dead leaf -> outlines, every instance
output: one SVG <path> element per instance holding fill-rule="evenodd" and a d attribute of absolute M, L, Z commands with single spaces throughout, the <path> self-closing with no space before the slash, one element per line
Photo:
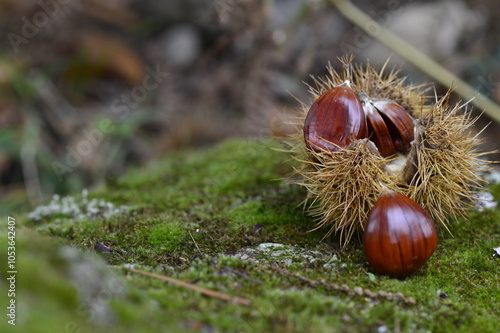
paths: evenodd
<path fill-rule="evenodd" d="M 91 67 L 95 66 L 120 77 L 131 85 L 137 85 L 141 83 L 145 74 L 145 65 L 135 51 L 128 45 L 121 41 L 117 38 L 98 33 L 87 33 L 83 35 L 80 43 L 80 47 L 87 57 L 86 60 Z"/>

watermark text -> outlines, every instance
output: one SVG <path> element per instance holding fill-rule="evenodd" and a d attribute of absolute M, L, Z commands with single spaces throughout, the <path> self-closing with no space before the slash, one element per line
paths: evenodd
<path fill-rule="evenodd" d="M 9 300 L 7 310 L 8 323 L 12 325 L 16 325 L 16 279 L 17 275 L 16 258 L 16 222 L 15 218 L 9 216 L 7 223 L 7 266 L 6 264 L 7 269 L 6 274 L 7 272 L 7 296 Z"/>

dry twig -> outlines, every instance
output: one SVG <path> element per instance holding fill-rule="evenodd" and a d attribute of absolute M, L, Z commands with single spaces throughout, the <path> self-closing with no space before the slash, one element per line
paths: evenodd
<path fill-rule="evenodd" d="M 401 292 L 395 293 L 396 294 L 382 290 L 380 290 L 376 293 L 368 289 L 362 289 L 361 287 L 357 287 L 351 288 L 344 284 L 340 286 L 336 284 L 329 284 L 324 281 L 313 280 L 298 274 L 289 272 L 283 269 L 276 267 L 272 267 L 272 271 L 273 270 L 280 274 L 296 278 L 304 282 L 308 283 L 311 287 L 321 286 L 329 290 L 333 290 L 343 292 L 348 294 L 352 296 L 356 295 L 359 296 L 364 296 L 368 297 L 372 300 L 378 300 L 381 298 L 385 298 L 386 300 L 401 301 L 405 304 L 412 305 L 416 303 L 415 299 L 411 297 L 405 297 Z"/>
<path fill-rule="evenodd" d="M 195 285 L 191 283 L 185 281 L 162 275 L 137 269 L 120 266 L 109 266 L 118 269 L 123 269 L 128 271 L 146 276 L 152 277 L 182 287 L 198 292 L 206 296 L 212 297 L 239 305 L 247 306 L 251 306 L 251 300 L 243 298 L 231 296 L 217 291 Z"/>
<path fill-rule="evenodd" d="M 197 243 L 189 230 L 188 231 L 188 232 L 195 245 L 197 249 L 200 254 L 200 255 L 204 255 L 203 254 L 200 249 Z"/>

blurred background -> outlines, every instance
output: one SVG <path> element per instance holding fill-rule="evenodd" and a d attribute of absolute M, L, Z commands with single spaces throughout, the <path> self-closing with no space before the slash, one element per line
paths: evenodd
<path fill-rule="evenodd" d="M 257 137 L 282 136 L 290 130 L 286 124 L 300 105 L 292 95 L 305 102 L 309 100 L 304 82 L 311 82 L 310 75 L 324 75 L 327 62 L 340 69 L 338 58 L 347 53 L 356 54 L 356 61 L 382 64 L 392 52 L 368 37 L 343 17 L 329 1 L 321 0 L 44 0 L 0 0 L 0 197 L 3 205 L 14 205 L 25 200 L 34 205 L 49 199 L 54 193 L 66 193 L 106 182 L 113 182 L 127 167 L 168 155 L 173 150 L 206 146 L 232 136 Z M 408 1 L 357 0 L 352 2 L 383 26 L 393 31 L 493 100 L 500 103 L 500 7 L 496 0 Z M 489 149 L 499 148 L 498 124 L 492 124 L 484 134 Z M 406 64 L 404 70 L 413 82 L 432 80 Z M 478 124 L 479 129 L 490 121 L 484 114 Z M 396 66 L 406 61 L 395 56 L 391 61 Z M 438 94 L 448 89 L 437 87 Z"/>

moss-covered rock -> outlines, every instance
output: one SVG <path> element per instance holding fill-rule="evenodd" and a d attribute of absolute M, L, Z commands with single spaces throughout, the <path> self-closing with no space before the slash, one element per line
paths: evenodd
<path fill-rule="evenodd" d="M 284 154 L 269 148 L 279 146 L 276 142 L 235 139 L 209 149 L 176 153 L 150 165 L 129 171 L 124 177 L 109 180 L 105 187 L 90 192 L 87 203 L 94 199 L 104 207 L 123 207 L 112 210 L 113 214 L 63 214 L 41 214 L 34 221 L 25 214 L 11 213 L 16 219 L 17 243 L 16 326 L 9 325 L 5 319 L 0 324 L 1 332 L 157 332 L 161 331 L 240 332 L 500 332 L 500 259 L 493 256 L 493 249 L 500 246 L 500 212 L 498 208 L 471 213 L 471 221 L 452 224 L 453 236 L 441 231 L 438 249 L 425 267 L 409 278 L 399 280 L 373 274 L 366 262 L 359 241 L 354 241 L 341 253 L 336 237 L 323 240 L 323 231 L 308 232 L 315 222 L 304 214 L 300 205 L 306 194 L 303 190 L 279 179 L 289 174 L 291 167 Z M 248 306 L 229 302 L 154 278 L 111 266 L 120 265 L 168 276 L 231 296 L 244 298 L 252 303 Z M 2 301 L 6 298 L 6 270 L 1 270 Z M 83 202 L 86 196 L 76 195 L 70 202 Z M 1 246 L 2 262 L 6 262 L 6 246 Z M 498 201 L 500 186 L 491 188 Z M 8 235 L 2 233 L 2 244 Z"/>

